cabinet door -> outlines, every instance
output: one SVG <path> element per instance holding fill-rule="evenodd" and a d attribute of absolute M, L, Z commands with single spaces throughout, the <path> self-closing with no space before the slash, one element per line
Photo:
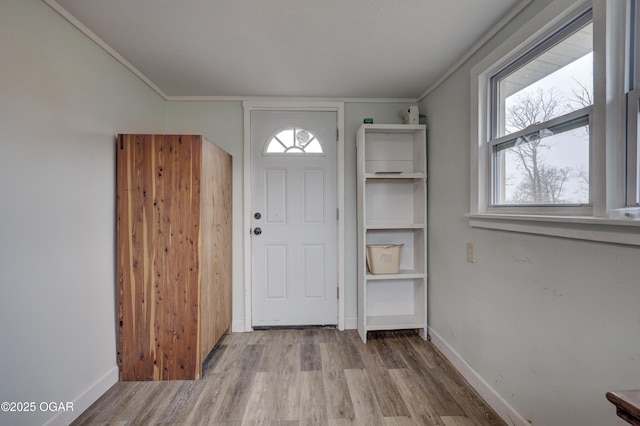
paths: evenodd
<path fill-rule="evenodd" d="M 193 179 L 200 174 L 200 142 L 197 136 L 120 135 L 117 150 L 118 292 L 119 362 L 122 380 L 168 380 L 197 378 L 200 370 L 197 351 L 199 290 L 198 250 L 200 219 L 200 196 L 199 179 Z"/>

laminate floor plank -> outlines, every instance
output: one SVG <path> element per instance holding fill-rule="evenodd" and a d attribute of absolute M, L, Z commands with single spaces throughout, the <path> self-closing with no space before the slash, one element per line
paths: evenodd
<path fill-rule="evenodd" d="M 390 375 L 394 380 L 405 403 L 406 403 L 412 418 L 416 425 L 445 426 L 439 416 L 431 405 L 429 400 L 426 395 L 422 392 L 421 388 L 417 382 L 418 380 L 408 369 L 397 369 L 395 370 L 390 370 Z"/>
<path fill-rule="evenodd" d="M 201 395 L 202 390 L 206 387 L 206 383 L 201 380 L 196 381 L 184 381 L 180 387 L 166 406 L 159 418 L 158 422 L 164 424 L 184 424 L 189 416 L 198 400 L 198 396 Z"/>
<path fill-rule="evenodd" d="M 408 410 L 391 377 L 380 354 L 376 349 L 374 345 L 369 346 L 364 344 L 358 347 L 358 348 L 377 400 L 380 407 L 381 412 L 384 417 L 405 417 L 410 415 Z"/>
<path fill-rule="evenodd" d="M 240 359 L 236 360 L 237 364 L 236 368 L 230 376 L 229 391 L 224 396 L 221 405 L 221 409 L 216 419 L 218 421 L 238 421 L 242 422 L 256 371 L 256 367 L 261 357 L 264 350 L 264 345 L 247 345 L 244 350 Z"/>
<path fill-rule="evenodd" d="M 355 419 L 328 419 L 328 425 L 331 426 L 358 426 L 358 424 Z"/>
<path fill-rule="evenodd" d="M 229 345 L 223 344 L 225 345 L 220 344 L 215 347 L 207 357 L 203 363 L 202 370 L 202 375 L 203 377 L 207 375 L 211 372 L 213 372 L 223 356 L 228 346 Z"/>
<path fill-rule="evenodd" d="M 134 424 L 154 424 L 158 423 L 159 419 L 163 412 L 159 407 L 165 408 L 173 398 L 175 394 L 179 389 L 183 382 L 179 381 L 168 381 L 166 385 L 156 386 L 152 393 L 148 395 L 144 403 L 138 409 L 131 421 Z"/>
<path fill-rule="evenodd" d="M 410 416 L 409 417 L 405 416 L 403 417 L 386 417 L 384 418 L 386 426 L 415 426 L 415 424 Z"/>
<path fill-rule="evenodd" d="M 224 351 L 219 358 L 215 365 L 211 370 L 216 373 L 222 373 L 231 371 L 235 369 L 235 364 L 241 353 L 247 345 L 239 343 L 230 342 L 229 344 L 225 345 Z"/>
<path fill-rule="evenodd" d="M 445 416 L 441 418 L 446 426 L 474 426 L 474 424 L 470 419 L 466 417 L 454 416 Z"/>
<path fill-rule="evenodd" d="M 345 375 L 353 404 L 356 419 L 358 424 L 374 426 L 383 426 L 385 423 L 379 406 L 367 375 L 366 371 L 362 370 L 345 370 Z"/>
<path fill-rule="evenodd" d="M 109 418 L 117 421 L 122 420 L 131 422 L 149 403 L 150 395 L 154 396 L 156 391 L 163 387 L 162 383 L 156 382 L 120 382 L 115 386 L 122 384 L 129 385 L 133 383 L 132 389 L 136 390 L 132 393 L 127 392 L 126 403 L 122 405 L 113 407 Z M 100 407 L 100 404 L 95 403 L 95 407 Z M 93 422 L 87 422 L 87 424 L 94 424 Z M 95 424 L 100 424 L 98 421 Z"/>
<path fill-rule="evenodd" d="M 464 416 L 465 412 L 459 405 L 455 399 L 450 395 L 446 388 L 433 374 L 426 361 L 421 354 L 416 351 L 413 346 L 405 336 L 396 340 L 394 345 L 394 349 L 399 351 L 408 367 L 415 376 L 421 378 L 418 382 L 422 391 L 426 395 L 437 414 L 443 416 Z"/>
<path fill-rule="evenodd" d="M 380 338 L 368 341 L 367 346 L 370 343 L 373 348 L 377 351 L 384 363 L 387 369 L 393 369 L 406 368 L 407 366 L 399 352 L 394 350 L 389 344 L 388 340 Z"/>
<path fill-rule="evenodd" d="M 301 362 L 300 360 L 301 344 L 287 344 L 282 346 L 286 348 L 286 352 L 281 359 L 280 366 L 273 372 L 277 375 L 274 380 L 274 388 L 275 400 L 273 401 L 272 408 L 273 413 L 272 420 L 281 421 L 295 421 L 300 419 L 300 378 Z"/>
<path fill-rule="evenodd" d="M 423 340 L 413 331 L 372 332 L 365 346 L 355 330 L 339 331 L 332 329 L 272 330 L 225 335 L 204 362 L 202 379 L 198 381 L 118 382 L 72 423 L 76 426 L 115 425 L 239 426 L 244 425 L 290 426 L 299 425 L 362 426 L 384 425 L 388 426 L 425 425 L 450 426 L 505 426 L 504 422 L 486 405 L 464 379 L 431 343 Z"/>
<path fill-rule="evenodd" d="M 244 413 L 242 424 L 243 426 L 262 425 L 269 425 L 271 422 L 271 408 L 276 397 L 274 390 L 275 380 L 278 373 L 268 372 L 257 372 L 254 377 L 249 398 L 248 397 L 247 407 Z"/>
<path fill-rule="evenodd" d="M 118 382 L 107 392 L 103 395 L 90 407 L 86 410 L 74 421 L 73 425 L 82 424 L 101 424 L 110 420 L 118 420 L 113 417 L 113 414 L 119 412 L 136 398 L 136 396 L 146 399 L 149 386 L 144 386 L 149 384 L 153 385 L 153 383 L 147 382 L 133 382 L 135 383 Z M 110 407 L 113 412 L 98 409 L 104 406 Z"/>
<path fill-rule="evenodd" d="M 321 343 L 320 346 L 322 365 L 323 382 L 325 391 L 328 419 L 354 419 L 355 415 L 351 398 L 347 384 L 344 370 L 341 366 L 342 362 L 338 347 L 331 343 Z"/>
<path fill-rule="evenodd" d="M 209 425 L 214 423 L 216 415 L 221 408 L 224 394 L 227 390 L 227 386 L 228 380 L 224 380 L 231 376 L 212 372 L 202 380 L 205 384 L 195 404 L 193 409 L 185 423 L 186 425 L 201 426 Z"/>
<path fill-rule="evenodd" d="M 322 373 L 319 371 L 305 371 L 300 373 L 300 423 L 301 426 L 312 425 L 328 425 L 324 386 Z"/>
<path fill-rule="evenodd" d="M 288 351 L 291 351 L 292 346 L 274 342 L 275 343 L 261 344 L 265 349 L 259 362 L 256 367 L 256 371 L 263 372 L 277 372 L 281 367 L 283 360 L 287 355 Z"/>
<path fill-rule="evenodd" d="M 300 367 L 301 371 L 319 371 L 322 369 L 321 356 L 319 345 L 317 343 L 309 342 L 305 342 L 301 344 L 300 359 Z"/>

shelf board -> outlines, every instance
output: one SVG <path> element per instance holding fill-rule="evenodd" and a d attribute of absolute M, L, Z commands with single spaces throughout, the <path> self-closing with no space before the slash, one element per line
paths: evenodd
<path fill-rule="evenodd" d="M 365 276 L 365 280 L 370 281 L 393 280 L 398 280 L 421 279 L 426 279 L 426 274 L 422 272 L 410 271 L 405 271 L 401 270 L 398 274 L 382 274 L 376 275 L 368 273 Z"/>
<path fill-rule="evenodd" d="M 426 328 L 426 321 L 417 315 L 394 315 L 392 316 L 367 316 L 365 325 L 367 330 L 384 330 L 403 329 Z"/>
<path fill-rule="evenodd" d="M 364 124 L 360 127 L 364 127 L 365 134 L 368 133 L 414 133 L 417 131 L 426 131 L 426 124 L 383 124 L 373 123 L 371 124 Z"/>
<path fill-rule="evenodd" d="M 412 172 L 390 173 L 386 173 L 382 172 L 380 173 L 365 173 L 364 178 L 368 180 L 382 180 L 417 179 L 426 179 L 426 174 L 422 172 Z"/>
<path fill-rule="evenodd" d="M 425 223 L 419 224 L 412 224 L 400 223 L 396 224 L 390 223 L 386 223 L 384 224 L 370 224 L 365 226 L 365 230 L 401 230 L 405 229 L 408 230 L 415 229 L 420 230 L 424 230 L 425 226 Z"/>

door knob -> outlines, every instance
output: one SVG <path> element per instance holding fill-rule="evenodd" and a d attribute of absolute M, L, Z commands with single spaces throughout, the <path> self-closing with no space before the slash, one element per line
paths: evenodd
<path fill-rule="evenodd" d="M 260 227 L 256 227 L 253 232 L 255 235 L 259 235 L 263 232 L 262 231 Z"/>

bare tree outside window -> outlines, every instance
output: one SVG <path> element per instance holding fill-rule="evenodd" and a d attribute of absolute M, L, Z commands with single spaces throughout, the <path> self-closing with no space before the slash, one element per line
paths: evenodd
<path fill-rule="evenodd" d="M 593 24 L 591 20 L 591 11 L 587 11 L 491 77 L 492 103 L 492 116 L 491 141 L 493 153 L 492 164 L 492 202 L 496 205 L 582 205 L 590 203 L 590 146 L 589 123 L 593 98 Z"/>
<path fill-rule="evenodd" d="M 544 155 L 544 150 L 549 150 L 551 146 L 544 132 L 536 132 L 535 134 L 519 138 L 512 150 L 518 161 L 516 168 L 522 171 L 524 178 L 518 185 L 513 196 L 513 201 L 518 204 L 557 204 L 565 202 L 562 197 L 564 187 L 568 180 L 574 177 L 580 177 L 584 179 L 585 175 L 575 170 L 571 167 L 560 167 L 549 164 Z M 553 87 L 545 91 L 540 88 L 538 90 L 521 95 L 515 104 L 507 109 L 506 124 L 511 132 L 523 130 L 532 125 L 547 121 L 562 114 L 563 105 L 561 97 Z M 589 92 L 581 93 L 579 100 L 590 96 Z M 585 85 L 579 86 L 584 89 Z"/>

